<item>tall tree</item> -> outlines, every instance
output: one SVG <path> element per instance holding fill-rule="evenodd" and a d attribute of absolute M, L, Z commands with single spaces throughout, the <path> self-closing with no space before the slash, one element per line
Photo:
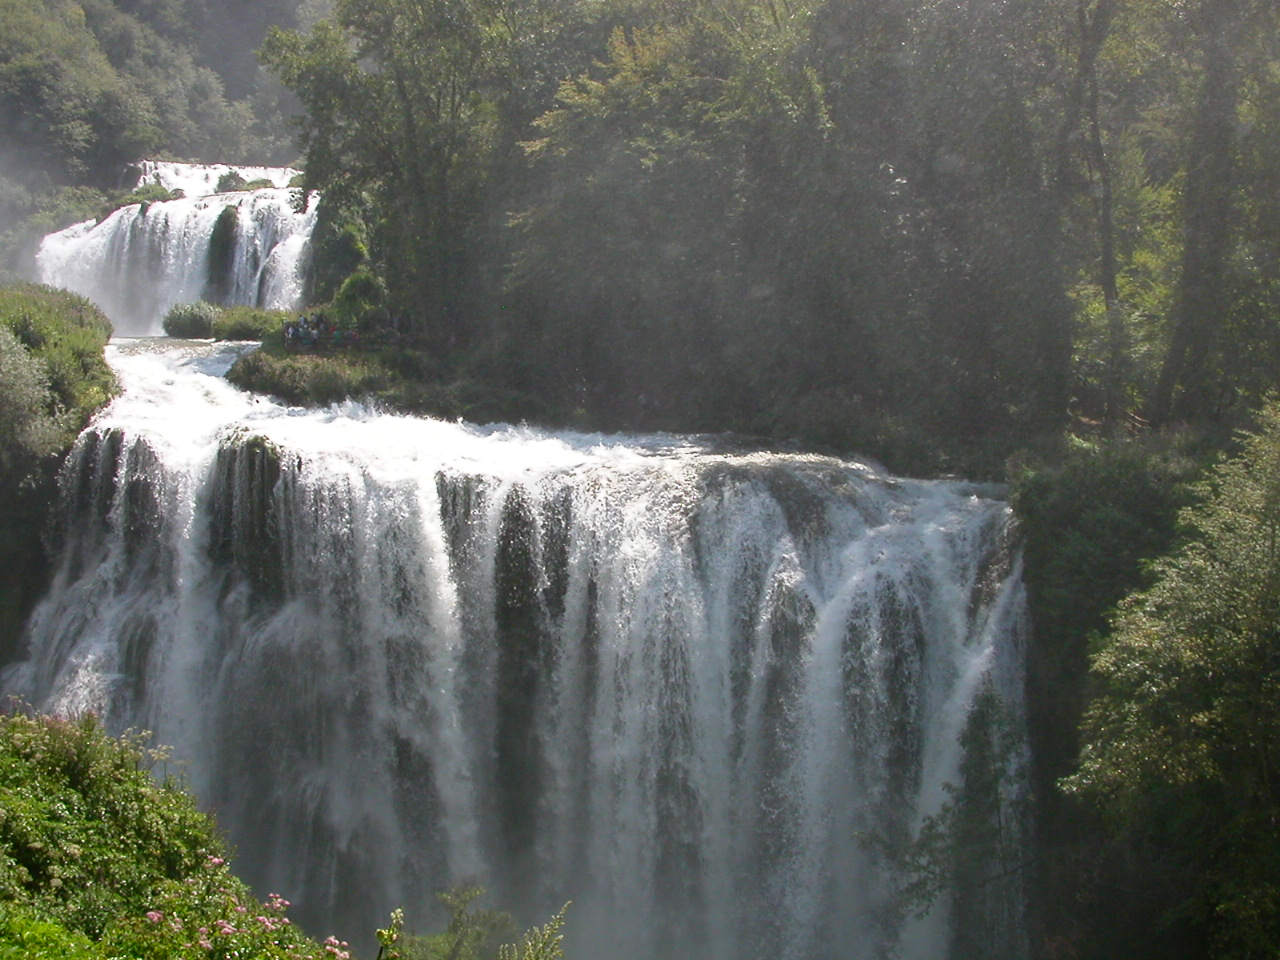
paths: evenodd
<path fill-rule="evenodd" d="M 1098 694 L 1086 713 L 1080 771 L 1066 782 L 1068 789 L 1098 804 L 1130 867 L 1118 878 L 1130 924 L 1146 929 L 1146 956 L 1260 958 L 1280 952 L 1280 687 L 1280 407 L 1273 402 L 1261 413 L 1259 430 L 1244 437 L 1242 453 L 1218 467 L 1200 490 L 1201 503 L 1182 515 L 1189 542 L 1155 566 L 1156 585 L 1128 600 L 1093 662 Z"/>
<path fill-rule="evenodd" d="M 1221 319 L 1228 301 L 1227 268 L 1232 235 L 1237 116 L 1241 79 L 1237 61 L 1248 0 L 1202 0 L 1192 21 L 1203 63 L 1203 72 L 1192 126 L 1184 198 L 1184 248 L 1177 306 L 1168 350 L 1151 403 L 1152 419 L 1162 422 L 1174 415 L 1194 416 L 1212 413 L 1216 404 L 1213 362 L 1220 345 Z"/>

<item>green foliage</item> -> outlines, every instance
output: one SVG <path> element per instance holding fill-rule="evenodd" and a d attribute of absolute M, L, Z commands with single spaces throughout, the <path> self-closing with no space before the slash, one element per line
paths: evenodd
<path fill-rule="evenodd" d="M 544 926 L 532 928 L 524 934 L 518 944 L 504 945 L 499 951 L 497 960 L 560 960 L 563 956 L 563 936 L 561 932 L 565 919 L 565 915 L 570 904 L 566 903 Z"/>
<path fill-rule="evenodd" d="M 291 311 L 244 306 L 220 307 L 204 301 L 176 305 L 169 310 L 164 320 L 164 328 L 167 335 L 182 338 L 212 338 L 222 340 L 280 340 L 283 323 L 292 316 Z"/>
<path fill-rule="evenodd" d="M 215 221 L 209 240 L 207 262 L 207 280 L 205 296 L 210 301 L 221 303 L 227 299 L 234 265 L 234 256 L 239 226 L 239 212 L 235 205 L 226 205 Z"/>
<path fill-rule="evenodd" d="M 228 373 L 228 380 L 243 389 L 272 394 L 289 403 L 322 405 L 376 393 L 387 385 L 389 379 L 385 367 L 375 358 L 358 354 L 324 355 L 274 355 L 262 349 L 240 358 Z"/>
<path fill-rule="evenodd" d="M 216 193 L 255 191 L 261 189 L 272 188 L 275 184 L 269 179 L 263 178 L 247 181 L 237 170 L 229 170 L 221 175 L 216 184 Z"/>
<path fill-rule="evenodd" d="M 197 809 L 191 797 L 170 778 L 157 782 L 148 769 L 167 760 L 166 752 L 148 747 L 143 734 L 108 738 L 92 716 L 74 720 L 13 714 L 0 718 L 0 956 L 132 957 L 138 960 L 166 960 L 177 956 L 218 960 L 236 956 L 277 959 L 332 958 L 336 952 L 305 938 L 286 918 L 288 902 L 273 894 L 260 904 L 226 866 L 222 842 L 211 819 Z"/>
<path fill-rule="evenodd" d="M 424 937 L 405 937 L 399 949 L 404 960 L 485 960 L 494 957 L 502 941 L 516 933 L 514 923 L 508 914 L 497 911 L 474 908 L 475 901 L 483 895 L 483 889 L 474 885 L 465 885 L 442 892 L 437 896 L 450 915 L 446 929 L 438 934 Z"/>
<path fill-rule="evenodd" d="M 243 176 L 237 170 L 229 170 L 220 177 L 215 188 L 217 193 L 231 192 L 246 189 L 246 182 Z"/>
<path fill-rule="evenodd" d="M 103 349 L 110 334 L 110 323 L 93 304 L 78 295 L 32 284 L 0 287 L 0 320 L 42 364 L 48 379 L 51 394 L 46 406 L 50 413 L 61 413 L 64 442 L 68 445 L 94 412 L 109 400 L 116 390 L 115 379 L 103 357 Z"/>
<path fill-rule="evenodd" d="M 961 735 L 963 754 L 957 783 L 944 784 L 948 799 L 937 813 L 927 817 L 904 853 L 906 881 L 899 893 L 900 909 L 923 918 L 944 896 L 950 904 L 950 956 L 997 960 L 1017 954 L 1022 932 L 1019 921 L 1010 919 L 1008 906 L 1023 901 L 1030 860 L 1027 850 L 1029 811 L 1017 795 L 1021 777 L 1020 736 L 1010 724 L 1007 709 L 989 683 L 976 696 Z"/>
<path fill-rule="evenodd" d="M 0 476 L 11 481 L 18 477 L 20 483 L 28 480 L 35 465 L 62 447 L 65 430 L 60 422 L 62 410 L 50 409 L 51 394 L 48 375 L 38 358 L 32 355 L 7 326 L 0 326 L 0 394 L 5 398 L 0 407 Z"/>
<path fill-rule="evenodd" d="M 81 933 L 69 930 L 61 924 L 38 919 L 33 912 L 10 903 L 0 904 L 0 960 L 98 960 L 102 955 L 92 942 Z"/>
<path fill-rule="evenodd" d="M 167 336 L 182 338 L 208 338 L 213 336 L 213 325 L 218 316 L 219 311 L 215 305 L 202 301 L 198 301 L 194 303 L 178 304 L 170 308 L 163 321 L 163 328 Z"/>
<path fill-rule="evenodd" d="M 279 340 L 283 325 L 292 315 L 290 311 L 274 310 L 245 306 L 222 307 L 213 321 L 211 335 L 217 340 L 256 340 L 261 341 L 271 339 Z"/>
<path fill-rule="evenodd" d="M 1125 600 L 1111 635 L 1095 654 L 1091 665 L 1099 687 L 1085 717 L 1083 750 L 1078 772 L 1064 782 L 1067 790 L 1098 804 L 1112 830 L 1132 846 L 1152 889 L 1158 891 L 1153 919 L 1169 931 L 1169 942 L 1207 945 L 1214 956 L 1237 958 L 1269 956 L 1280 950 L 1280 833 L 1280 797 L 1275 786 L 1275 758 L 1280 755 L 1280 507 L 1280 403 L 1272 402 L 1260 412 L 1258 431 L 1244 435 L 1240 453 L 1218 465 L 1197 489 L 1199 501 L 1180 515 L 1188 536 L 1185 544 L 1153 565 L 1154 584 Z"/>
<path fill-rule="evenodd" d="M 343 280 L 332 303 L 332 307 L 340 322 L 349 325 L 354 325 L 364 319 L 367 314 L 384 304 L 386 300 L 386 289 L 380 278 L 366 270 L 358 270 Z"/>
<path fill-rule="evenodd" d="M 110 332 L 109 322 L 92 304 L 77 295 L 33 285 L 0 286 L 0 658 L 13 654 L 22 622 L 45 586 L 46 558 L 42 537 L 55 496 L 55 476 L 58 462 L 92 414 L 111 398 L 118 387 L 102 353 Z"/>

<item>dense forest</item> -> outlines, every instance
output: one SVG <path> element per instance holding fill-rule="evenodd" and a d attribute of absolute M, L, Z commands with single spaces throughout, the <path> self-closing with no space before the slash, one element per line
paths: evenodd
<path fill-rule="evenodd" d="M 384 286 L 388 304 L 440 350 L 482 352 L 494 378 L 575 403 L 614 424 L 728 429 L 879 453 L 910 468 L 998 472 L 1001 457 L 1060 430 L 1069 415 L 1108 428 L 1182 421 L 1239 422 L 1274 382 L 1280 360 L 1276 325 L 1275 130 L 1280 114 L 1276 12 L 1272 4 L 1219 0 L 1180 4 L 1071 0 L 936 2 L 478 2 L 339 2 L 334 19 L 307 33 L 273 31 L 262 55 L 306 107 L 301 126 L 308 186 L 325 191 L 338 283 L 357 259 Z"/>
<path fill-rule="evenodd" d="M 729 431 L 879 456 L 896 469 L 1010 478 L 1023 524 L 1035 631 L 1029 684 L 1041 838 L 1027 865 L 1033 892 L 1034 957 L 1272 957 L 1280 948 L 1280 863 L 1275 776 L 1280 704 L 1280 411 L 1266 400 L 1280 376 L 1280 11 L 1268 0 L 366 0 L 213 3 L 209 0 L 0 0 L 0 271 L 21 275 L 37 235 L 108 206 L 124 165 L 145 156 L 302 163 L 307 188 L 323 191 L 313 297 L 344 297 L 397 320 L 434 362 L 595 426 Z M 35 414 L 11 417 L 14 432 L 46 423 Z M 49 384 L 19 362 L 32 390 Z"/>
<path fill-rule="evenodd" d="M 0 278 L 30 276 L 31 257 L 40 236 L 75 221 L 102 214 L 119 202 L 127 166 L 142 158 L 161 156 L 183 159 L 213 158 L 228 162 L 289 162 L 298 156 L 282 116 L 297 109 L 291 97 L 256 61 L 255 51 L 268 24 L 296 24 L 310 14 L 294 0 L 241 0 L 226 3 L 180 0 L 83 0 L 3 0 L 0 4 Z"/>

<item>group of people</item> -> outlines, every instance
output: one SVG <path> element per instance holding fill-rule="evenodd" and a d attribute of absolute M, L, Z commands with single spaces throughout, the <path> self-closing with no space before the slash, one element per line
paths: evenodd
<path fill-rule="evenodd" d="M 339 345 L 343 341 L 344 332 L 321 313 L 317 313 L 313 316 L 302 315 L 295 321 L 287 321 L 284 326 L 284 343 L 286 348 L 315 347 L 321 344 Z M 347 339 L 354 341 L 358 335 L 353 331 L 346 334 Z"/>

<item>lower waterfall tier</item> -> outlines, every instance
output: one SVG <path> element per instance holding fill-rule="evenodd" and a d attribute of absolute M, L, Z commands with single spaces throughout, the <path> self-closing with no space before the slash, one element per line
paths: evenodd
<path fill-rule="evenodd" d="M 284 892 L 314 931 L 368 932 L 398 904 L 419 915 L 436 889 L 471 878 L 491 888 L 494 901 L 536 921 L 569 900 L 568 955 L 620 958 L 926 958 L 1024 955 L 1020 881 L 1011 866 L 1024 836 L 1023 597 L 1006 504 L 969 485 L 891 479 L 862 464 L 812 456 L 724 453 L 691 439 L 566 436 L 393 417 L 355 406 L 305 413 L 232 391 L 216 376 L 230 360 L 226 347 L 166 352 L 141 345 L 112 352 L 126 392 L 81 438 L 65 469 L 61 571 L 28 629 L 29 660 L 10 668 L 5 685 L 45 710 L 101 712 L 111 726 L 149 728 L 184 761 L 192 785 L 233 839 L 240 871 L 261 889 Z M 922 888 L 935 889 L 932 908 L 917 916 Z"/>

